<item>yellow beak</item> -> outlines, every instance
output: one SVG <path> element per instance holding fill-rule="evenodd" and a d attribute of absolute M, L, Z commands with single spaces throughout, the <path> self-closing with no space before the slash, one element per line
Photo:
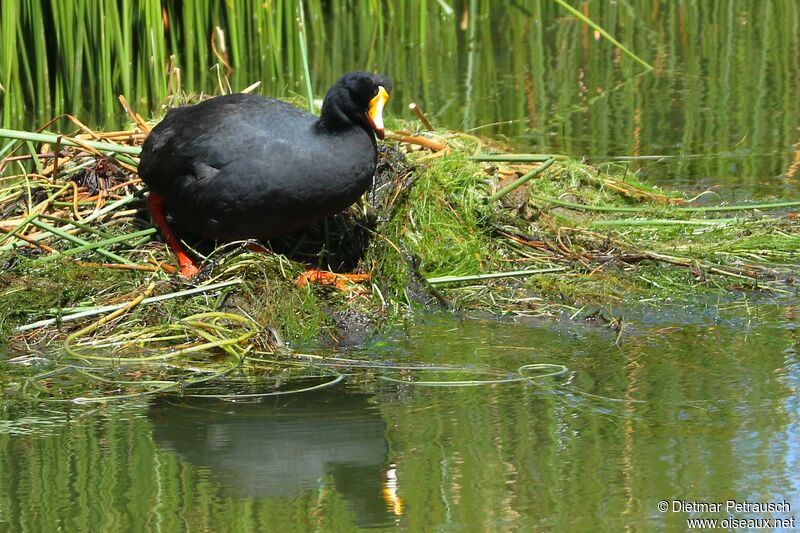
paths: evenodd
<path fill-rule="evenodd" d="M 383 86 L 379 86 L 378 94 L 374 98 L 370 100 L 368 112 L 367 114 L 369 122 L 379 139 L 384 139 L 384 127 L 382 115 L 383 108 L 389 99 L 389 94 Z"/>

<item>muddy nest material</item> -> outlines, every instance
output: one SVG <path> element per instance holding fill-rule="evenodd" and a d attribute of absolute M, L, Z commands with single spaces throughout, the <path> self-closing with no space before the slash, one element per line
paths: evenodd
<path fill-rule="evenodd" d="M 0 193 L 0 322 L 13 350 L 39 354 L 48 347 L 62 365 L 34 382 L 49 394 L 69 396 L 88 378 L 102 391 L 120 388 L 119 382 L 136 382 L 149 393 L 179 387 L 175 373 L 194 372 L 206 377 L 236 372 L 273 377 L 294 367 L 298 347 L 353 344 L 418 309 L 445 308 L 479 313 L 580 316 L 580 309 L 637 302 L 695 301 L 704 294 L 717 296 L 743 290 L 797 297 L 794 281 L 800 257 L 799 202 L 766 202 L 746 205 L 702 204 L 707 195 L 692 199 L 638 182 L 620 169 L 602 168 L 550 156 L 484 156 L 495 148 L 476 138 L 458 133 L 416 134 L 397 132 L 382 150 L 374 185 L 361 202 L 342 214 L 292 236 L 267 243 L 211 243 L 187 239 L 205 259 L 201 275 L 189 282 L 176 276 L 172 258 L 147 219 L 136 169 L 136 149 L 144 135 L 136 131 L 107 133 L 106 138 L 131 149 L 128 154 L 109 155 L 75 138 L 76 147 L 68 147 L 64 136 L 58 145 L 13 141 L 2 149 Z M 308 266 L 367 273 L 370 281 L 338 289 L 327 286 L 296 286 L 298 275 Z M 78 378 L 73 366 L 78 360 L 91 377 Z M 83 135 L 103 142 L 103 135 L 86 131 Z"/>

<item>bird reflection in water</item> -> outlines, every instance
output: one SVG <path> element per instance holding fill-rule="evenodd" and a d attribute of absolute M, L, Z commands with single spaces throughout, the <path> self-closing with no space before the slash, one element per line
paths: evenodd
<path fill-rule="evenodd" d="M 397 494 L 396 466 L 387 461 L 388 447 L 385 437 L 386 425 L 380 414 L 368 400 L 369 395 L 327 391 L 325 393 L 282 396 L 259 403 L 232 403 L 203 399 L 161 399 L 151 405 L 148 416 L 153 423 L 156 442 L 196 466 L 208 469 L 223 491 L 230 491 L 234 496 L 255 498 L 294 497 L 306 491 L 320 489 L 332 482 L 336 491 L 348 503 L 361 527 L 389 524 L 403 512 L 403 502 Z"/>

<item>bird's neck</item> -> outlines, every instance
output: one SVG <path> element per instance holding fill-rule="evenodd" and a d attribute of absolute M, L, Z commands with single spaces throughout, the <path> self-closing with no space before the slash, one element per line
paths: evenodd
<path fill-rule="evenodd" d="M 359 127 L 365 130 L 374 140 L 374 133 L 367 119 L 366 114 L 353 111 L 348 113 L 338 102 L 344 98 L 337 98 L 336 91 L 338 88 L 334 87 L 329 92 L 324 99 L 318 124 L 318 127 L 325 131 L 332 133 L 346 131 L 352 128 Z"/>

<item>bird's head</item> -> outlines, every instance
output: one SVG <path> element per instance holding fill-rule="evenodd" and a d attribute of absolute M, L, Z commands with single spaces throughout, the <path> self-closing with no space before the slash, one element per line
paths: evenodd
<path fill-rule="evenodd" d="M 323 103 L 322 114 L 323 120 L 337 118 L 341 119 L 343 115 L 353 122 L 366 125 L 373 130 L 378 139 L 384 139 L 383 109 L 389 99 L 392 87 L 391 81 L 387 76 L 361 71 L 347 73 L 334 84 L 328 92 Z"/>

